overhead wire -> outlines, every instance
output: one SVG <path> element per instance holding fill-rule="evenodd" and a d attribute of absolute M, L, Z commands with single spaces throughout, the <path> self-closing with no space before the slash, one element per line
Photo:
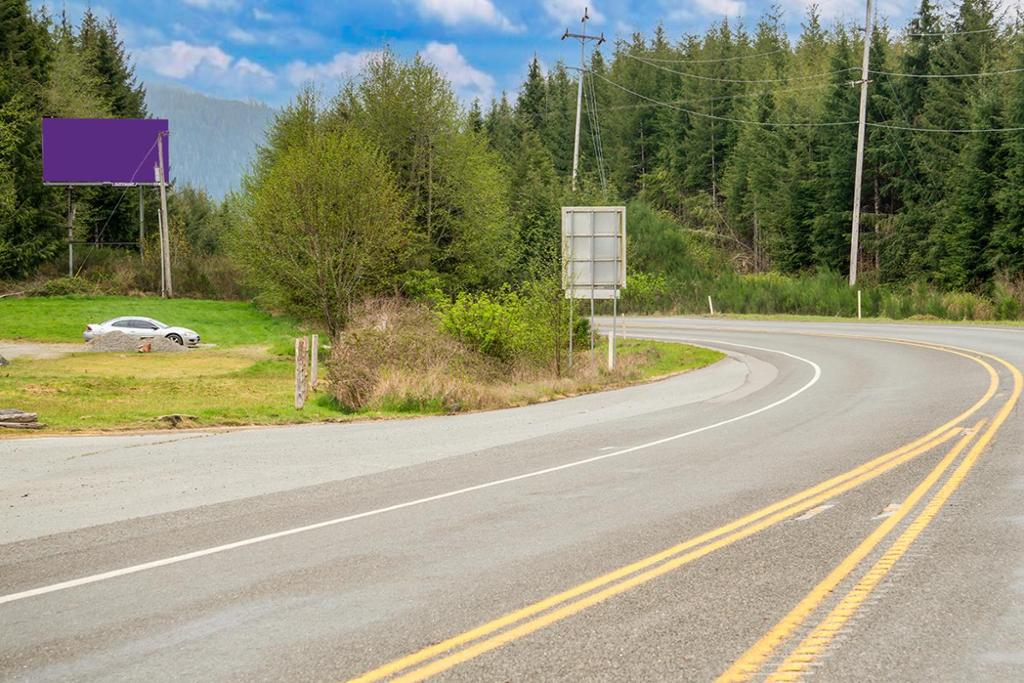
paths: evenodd
<path fill-rule="evenodd" d="M 664 71 L 678 75 L 699 80 L 728 83 L 743 84 L 759 84 L 778 83 L 813 79 L 826 77 L 849 72 L 854 70 L 858 67 L 849 67 L 838 70 L 783 78 L 765 79 L 734 79 L 708 76 L 675 70 L 623 51 L 622 55 L 628 58 Z"/>
<path fill-rule="evenodd" d="M 593 78 L 585 79 L 585 90 L 589 93 L 588 112 L 588 119 L 591 123 L 591 130 L 600 180 L 602 187 L 602 191 L 607 192 L 607 179 L 605 171 L 603 143 L 598 116 L 596 91 L 594 89 Z M 580 76 L 584 77 L 585 73 Z"/>
<path fill-rule="evenodd" d="M 611 85 L 634 96 L 656 105 L 671 108 L 698 117 L 735 123 L 773 128 L 793 128 L 830 127 L 859 124 L 858 120 L 853 120 L 829 122 L 786 122 L 754 121 L 710 114 L 682 107 L 638 93 L 600 74 L 593 72 L 597 76 Z M 929 132 L 951 134 L 966 134 L 1022 131 L 1024 127 L 986 128 L 954 128 L 946 129 L 897 125 L 889 122 L 865 122 L 868 127 L 919 132 Z"/>
<path fill-rule="evenodd" d="M 596 72 L 590 72 L 611 85 L 629 94 L 657 105 L 664 106 L 698 117 L 724 121 L 728 122 L 781 128 L 792 127 L 828 127 L 858 124 L 857 120 L 829 122 L 764 122 L 747 120 L 710 114 L 690 109 L 652 98 L 632 90 Z"/>
<path fill-rule="evenodd" d="M 939 37 L 976 34 L 1000 31 L 999 27 L 989 27 L 991 28 L 961 31 L 920 32 L 909 32 L 903 33 L 904 36 L 911 37 Z"/>
<path fill-rule="evenodd" d="M 881 70 L 869 69 L 869 73 L 877 75 L 882 75 L 896 77 L 930 79 L 945 79 L 996 76 L 1024 72 L 1024 68 L 1014 68 L 1002 70 L 984 72 L 953 74 L 920 74 L 892 72 Z"/>
<path fill-rule="evenodd" d="M 649 61 L 670 64 L 705 64 L 724 63 L 756 58 L 784 52 L 790 52 L 789 48 L 779 48 L 771 50 L 747 55 L 742 55 L 730 57 L 709 59 L 668 59 L 651 57 L 645 58 Z M 629 54 L 624 51 L 623 54 Z"/>

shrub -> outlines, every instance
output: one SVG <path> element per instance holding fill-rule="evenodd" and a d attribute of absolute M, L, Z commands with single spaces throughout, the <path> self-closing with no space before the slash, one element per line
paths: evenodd
<path fill-rule="evenodd" d="M 440 329 L 435 314 L 424 306 L 397 299 L 370 300 L 356 308 L 349 324 L 335 339 L 328 369 L 331 393 L 341 405 L 351 410 L 359 410 L 369 407 L 385 410 L 395 410 L 405 406 L 420 408 L 429 406 L 451 412 L 461 409 L 466 401 L 466 388 L 475 382 L 501 375 L 501 365 L 469 348 Z"/>
<path fill-rule="evenodd" d="M 552 277 L 526 283 L 518 292 L 507 285 L 494 292 L 459 293 L 453 302 L 439 301 L 436 307 L 443 329 L 475 350 L 509 365 L 551 366 L 557 375 L 561 373 L 562 355 L 568 352 L 568 302 L 564 297 L 560 284 Z M 589 320 L 580 314 L 573 319 L 574 334 L 578 339 L 589 336 Z"/>
<path fill-rule="evenodd" d="M 63 277 L 45 281 L 29 290 L 27 294 L 31 296 L 53 296 L 76 295 L 91 295 L 99 293 L 96 284 L 84 278 L 78 277 Z"/>
<path fill-rule="evenodd" d="M 511 362 L 522 351 L 527 333 L 527 322 L 523 304 L 518 294 L 506 287 L 493 294 L 485 292 L 475 293 L 460 292 L 453 303 L 442 308 L 441 321 L 443 328 L 449 333 L 480 352 L 506 362 Z"/>

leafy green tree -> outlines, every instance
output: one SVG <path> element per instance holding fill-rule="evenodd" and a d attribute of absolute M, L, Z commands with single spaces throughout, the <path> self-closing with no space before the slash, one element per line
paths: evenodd
<path fill-rule="evenodd" d="M 388 52 L 370 63 L 358 81 L 347 86 L 336 100 L 334 118 L 343 127 L 356 127 L 379 148 L 391 164 L 403 192 L 409 197 L 414 269 L 436 271 L 453 290 L 499 283 L 508 269 L 512 245 L 506 240 L 508 213 L 507 189 L 498 157 L 489 148 L 485 138 L 461 125 L 462 115 L 452 88 L 436 68 L 418 58 L 404 63 Z"/>
<path fill-rule="evenodd" d="M 265 298 L 304 318 L 321 321 L 333 337 L 342 330 L 355 304 L 365 297 L 384 293 L 392 289 L 394 276 L 404 266 L 406 202 L 385 156 L 358 130 L 352 127 L 339 134 L 317 126 L 304 140 L 283 150 L 259 179 L 250 179 L 245 200 L 246 218 L 233 238 L 233 250 Z"/>

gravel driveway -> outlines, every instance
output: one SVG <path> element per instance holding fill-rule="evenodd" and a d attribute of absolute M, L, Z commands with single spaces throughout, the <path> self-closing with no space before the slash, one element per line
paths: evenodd
<path fill-rule="evenodd" d="M 70 353 L 86 351 L 85 343 L 48 343 L 12 341 L 0 340 L 0 355 L 9 360 L 17 358 L 49 359 L 58 358 Z"/>

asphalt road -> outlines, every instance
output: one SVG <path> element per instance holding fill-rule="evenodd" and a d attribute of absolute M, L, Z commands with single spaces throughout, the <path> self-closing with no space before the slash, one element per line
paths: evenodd
<path fill-rule="evenodd" d="M 1024 330 L 928 325 L 830 324 L 646 318 L 626 321 L 628 335 L 683 340 L 721 349 L 731 357 L 711 368 L 649 385 L 508 411 L 406 421 L 134 436 L 30 439 L 0 442 L 0 675 L 5 680 L 421 680 L 648 680 L 777 679 L 944 681 L 1024 679 L 1024 431 L 1018 399 L 1024 362 Z"/>

